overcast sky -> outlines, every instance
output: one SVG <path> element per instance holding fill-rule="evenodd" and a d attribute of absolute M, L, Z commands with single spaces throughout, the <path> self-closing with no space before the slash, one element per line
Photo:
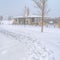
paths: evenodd
<path fill-rule="evenodd" d="M 14 16 L 23 15 L 24 14 L 25 6 L 25 5 L 29 7 L 30 9 L 30 13 L 33 14 L 38 14 L 38 9 L 34 7 L 35 5 L 33 1 L 31 0 L 0 0 L 0 15 L 6 16 L 10 16 L 10 15 Z M 50 10 L 49 14 L 48 15 L 52 17 L 52 16 L 55 17 L 59 17 L 60 15 L 60 0 L 48 0 L 48 7 Z"/>

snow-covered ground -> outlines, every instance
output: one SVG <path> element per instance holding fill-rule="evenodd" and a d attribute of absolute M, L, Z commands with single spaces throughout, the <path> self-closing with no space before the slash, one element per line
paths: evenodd
<path fill-rule="evenodd" d="M 41 27 L 37 26 L 31 26 L 17 25 L 0 25 L 0 60 L 60 60 L 60 29 L 51 27 L 49 28 L 44 27 L 44 31 L 42 34 L 41 29 Z"/>

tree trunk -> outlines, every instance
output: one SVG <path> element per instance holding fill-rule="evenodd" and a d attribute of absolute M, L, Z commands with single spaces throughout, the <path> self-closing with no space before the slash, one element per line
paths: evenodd
<path fill-rule="evenodd" d="M 41 32 L 43 32 L 44 26 L 44 15 L 45 3 L 43 1 L 42 12 L 42 23 L 41 28 Z"/>
<path fill-rule="evenodd" d="M 43 25 L 44 21 L 44 9 L 43 7 L 42 14 L 42 21 L 41 28 L 41 32 L 43 32 L 44 24 Z"/>
<path fill-rule="evenodd" d="M 42 13 L 42 21 L 41 28 L 41 32 L 43 32 L 43 25 L 44 17 Z"/>

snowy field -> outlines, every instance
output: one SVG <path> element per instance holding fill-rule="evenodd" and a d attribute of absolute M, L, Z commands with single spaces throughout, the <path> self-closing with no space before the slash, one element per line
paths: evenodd
<path fill-rule="evenodd" d="M 44 31 L 42 34 L 41 29 L 39 26 L 30 26 L 16 25 L 0 25 L 0 60 L 60 60 L 60 29 L 51 27 L 49 28 L 44 27 Z"/>

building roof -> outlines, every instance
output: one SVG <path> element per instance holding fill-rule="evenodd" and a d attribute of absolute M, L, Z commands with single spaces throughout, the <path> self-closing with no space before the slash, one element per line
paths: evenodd
<path fill-rule="evenodd" d="M 30 15 L 28 16 L 13 16 L 13 18 L 23 18 L 30 17 L 28 18 L 38 17 L 42 17 L 38 15 Z M 52 17 L 45 16 L 45 18 L 49 18 L 48 19 Z"/>

